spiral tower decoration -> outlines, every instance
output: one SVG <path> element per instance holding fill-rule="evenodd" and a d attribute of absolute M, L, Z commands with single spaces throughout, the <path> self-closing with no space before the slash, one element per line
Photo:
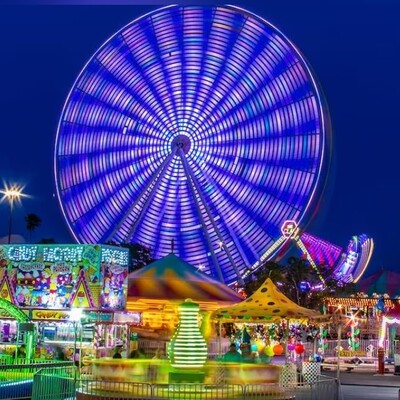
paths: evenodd
<path fill-rule="evenodd" d="M 170 351 L 171 365 L 176 368 L 187 369 L 195 369 L 202 368 L 206 362 L 208 353 L 207 344 L 200 330 L 198 322 L 200 308 L 198 304 L 193 302 L 189 299 L 186 299 L 186 301 L 178 306 L 179 318 L 179 325 L 171 341 Z"/>

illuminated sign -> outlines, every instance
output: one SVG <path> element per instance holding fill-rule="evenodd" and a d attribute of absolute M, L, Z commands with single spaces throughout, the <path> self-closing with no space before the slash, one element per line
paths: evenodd
<path fill-rule="evenodd" d="M 119 312 L 114 314 L 114 322 L 117 323 L 125 323 L 140 324 L 141 322 L 141 313 L 135 312 L 128 312 L 130 313 L 122 312 L 124 313 Z"/>
<path fill-rule="evenodd" d="M 5 253 L 7 258 L 14 262 L 31 262 L 35 261 L 56 263 L 67 262 L 74 263 L 86 260 L 92 263 L 97 263 L 100 261 L 127 267 L 129 259 L 127 249 L 118 247 L 94 245 L 5 245 L 1 248 Z M 101 249 L 101 254 L 97 251 Z M 31 265 L 29 263 L 25 265 Z"/>
<path fill-rule="evenodd" d="M 49 310 L 33 310 L 32 313 L 32 319 L 35 320 L 69 320 L 70 316 L 70 315 L 69 311 Z"/>
<path fill-rule="evenodd" d="M 7 266 L 10 270 L 10 276 L 16 277 L 12 282 L 16 306 L 25 307 L 60 309 L 66 309 L 76 306 L 88 309 L 104 308 L 111 310 L 124 310 L 126 299 L 129 251 L 124 248 L 94 244 L 74 245 L 0 245 L 0 265 Z"/>
<path fill-rule="evenodd" d="M 82 319 L 88 322 L 112 322 L 113 320 L 113 315 L 112 313 L 92 312 L 86 312 L 88 313 L 84 313 Z"/>
<path fill-rule="evenodd" d="M 57 274 L 57 273 L 62 274 L 68 274 L 72 272 L 72 266 L 63 262 L 58 262 L 51 266 L 51 269 L 52 273 Z"/>
<path fill-rule="evenodd" d="M 18 268 L 23 271 L 28 272 L 36 271 L 40 271 L 44 269 L 44 264 L 40 262 L 21 262 L 18 264 Z"/>
<path fill-rule="evenodd" d="M 14 318 L 12 314 L 6 310 L 4 309 L 0 309 L 0 319 L 5 318 L 9 319 L 10 318 Z"/>

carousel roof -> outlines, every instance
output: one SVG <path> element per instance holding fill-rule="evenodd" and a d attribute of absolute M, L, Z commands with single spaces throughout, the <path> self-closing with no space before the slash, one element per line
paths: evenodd
<path fill-rule="evenodd" d="M 128 275 L 128 306 L 130 309 L 135 308 L 146 307 L 145 304 L 151 304 L 158 303 L 162 304 L 167 302 L 180 303 L 189 298 L 198 303 L 204 310 L 204 304 L 215 304 L 210 308 L 215 309 L 227 304 L 230 305 L 240 302 L 242 298 L 239 294 L 224 284 L 199 271 L 198 269 L 172 253 Z"/>

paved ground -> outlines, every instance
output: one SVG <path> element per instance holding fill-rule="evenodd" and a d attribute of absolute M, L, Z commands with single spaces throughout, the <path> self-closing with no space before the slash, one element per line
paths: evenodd
<path fill-rule="evenodd" d="M 399 400 L 399 390 L 397 387 L 379 386 L 362 386 L 342 385 L 339 400 Z"/>
<path fill-rule="evenodd" d="M 350 373 L 343 370 L 340 371 L 339 377 L 341 384 L 341 393 L 340 400 L 400 400 L 400 375 L 394 375 L 394 365 L 385 365 L 386 369 L 391 373 L 377 374 L 376 368 L 372 366 L 368 369 L 353 369 Z M 336 369 L 322 371 L 322 374 L 331 377 L 338 377 Z M 273 362 L 278 361 L 277 363 L 284 363 L 284 359 L 275 358 Z"/>
<path fill-rule="evenodd" d="M 387 374 L 381 375 L 374 372 L 341 372 L 339 377 L 342 385 L 348 385 L 371 386 L 379 386 L 396 387 L 400 388 L 400 376 L 395 375 L 391 374 Z M 332 376 L 336 377 L 337 375 L 336 371 L 323 371 L 324 375 Z"/>
<path fill-rule="evenodd" d="M 389 400 L 400 400 L 400 376 L 394 375 L 393 373 L 381 375 L 382 374 L 377 374 L 373 371 L 365 371 L 361 372 L 341 372 L 339 376 L 341 384 L 341 400 L 376 400 L 380 399 Z M 324 371 L 323 374 L 325 375 L 337 377 L 337 371 Z"/>

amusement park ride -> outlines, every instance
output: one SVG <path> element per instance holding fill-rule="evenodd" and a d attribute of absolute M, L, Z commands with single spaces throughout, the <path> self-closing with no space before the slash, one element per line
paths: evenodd
<path fill-rule="evenodd" d="M 373 239 L 364 234 L 352 237 L 345 249 L 305 232 L 301 233 L 295 221 L 286 221 L 282 227 L 282 240 L 290 239 L 295 242 L 297 246 L 315 270 L 318 271 L 318 266 L 322 265 L 331 267 L 337 280 L 344 282 L 352 282 L 357 283 L 365 271 L 368 265 L 373 252 L 374 246 Z"/>
<path fill-rule="evenodd" d="M 167 6 L 136 19 L 117 32 L 96 51 L 77 78 L 68 96 L 58 126 L 55 150 L 55 176 L 58 199 L 65 219 L 72 234 L 78 243 L 140 243 L 152 249 L 155 259 L 170 253 L 170 243 L 175 240 L 175 254 L 194 265 L 201 265 L 204 272 L 229 285 L 241 281 L 269 259 L 273 258 L 287 241 L 294 240 L 314 267 L 322 262 L 331 265 L 339 279 L 358 281 L 367 266 L 373 250 L 373 240 L 363 235 L 353 237 L 346 250 L 298 230 L 307 222 L 322 192 L 329 162 L 331 140 L 328 113 L 324 98 L 307 62 L 295 45 L 274 25 L 249 11 L 233 6 Z"/>

